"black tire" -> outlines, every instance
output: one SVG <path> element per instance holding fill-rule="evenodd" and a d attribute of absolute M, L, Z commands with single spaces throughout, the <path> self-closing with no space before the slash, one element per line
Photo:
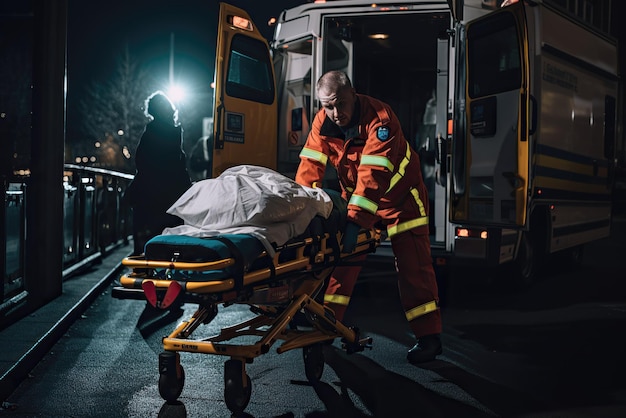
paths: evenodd
<path fill-rule="evenodd" d="M 246 383 L 244 387 L 243 378 L 243 362 L 232 359 L 225 362 L 224 375 L 224 397 L 227 408 L 235 415 L 241 414 L 247 406 L 251 397 L 252 386 L 250 377 L 246 374 L 245 375 Z"/>
<path fill-rule="evenodd" d="M 321 342 L 303 347 L 303 357 L 306 376 L 310 383 L 315 383 L 319 382 L 322 376 L 324 368 L 324 361 L 323 348 Z"/>
<path fill-rule="evenodd" d="M 168 369 L 164 370 L 161 370 L 158 384 L 160 397 L 169 403 L 173 403 L 178 399 L 182 392 L 185 381 L 185 374 L 184 369 L 181 364 L 176 364 L 173 370 Z"/>
<path fill-rule="evenodd" d="M 529 233 L 525 232 L 522 235 L 520 245 L 517 256 L 512 264 L 511 279 L 513 288 L 520 290 L 528 288 L 538 279 L 539 273 L 542 263 L 542 258 L 539 251 L 535 247 L 534 243 Z"/>

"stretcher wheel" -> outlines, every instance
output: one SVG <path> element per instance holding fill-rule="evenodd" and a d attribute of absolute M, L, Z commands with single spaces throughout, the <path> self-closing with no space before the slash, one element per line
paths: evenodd
<path fill-rule="evenodd" d="M 164 352 L 159 355 L 159 374 L 160 374 L 158 386 L 160 395 L 166 402 L 175 402 L 181 394 L 184 386 L 185 378 L 185 374 L 184 369 L 180 363 L 180 358 L 179 353 L 169 352 Z"/>
<path fill-rule="evenodd" d="M 252 386 L 250 377 L 243 371 L 243 361 L 232 359 L 225 362 L 224 373 L 224 396 L 227 408 L 235 415 L 242 413 L 248 404 L 251 397 Z M 244 375 L 246 381 L 244 386 Z"/>
<path fill-rule="evenodd" d="M 303 357 L 305 369 L 305 374 L 310 383 L 315 383 L 319 382 L 322 376 L 324 368 L 324 363 L 323 348 L 321 342 L 303 347 Z"/>

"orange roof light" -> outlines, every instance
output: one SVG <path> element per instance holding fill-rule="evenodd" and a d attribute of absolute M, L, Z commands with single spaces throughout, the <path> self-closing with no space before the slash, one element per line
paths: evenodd
<path fill-rule="evenodd" d="M 244 30 L 251 31 L 253 30 L 252 23 L 251 21 L 245 18 L 238 16 L 231 16 L 230 18 L 232 25 L 236 27 Z"/>

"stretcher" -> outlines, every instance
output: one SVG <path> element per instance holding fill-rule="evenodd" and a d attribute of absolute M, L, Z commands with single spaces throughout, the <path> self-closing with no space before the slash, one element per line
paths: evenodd
<path fill-rule="evenodd" d="M 257 237 L 247 234 L 227 234 L 206 238 L 172 235 L 159 235 L 146 244 L 144 255 L 127 257 L 122 262 L 130 271 L 120 277 L 120 286 L 114 287 L 113 296 L 122 299 L 147 299 L 152 306 L 165 309 L 184 303 L 198 304 L 197 308 L 191 317 L 182 321 L 162 342 L 164 351 L 159 355 L 159 394 L 166 402 L 175 402 L 183 390 L 185 374 L 180 361 L 180 352 L 227 356 L 224 369 L 224 396 L 227 407 L 235 415 L 241 414 L 248 404 L 253 389 L 244 365 L 269 351 L 277 343 L 276 353 L 302 348 L 305 375 L 310 382 L 320 381 L 324 365 L 322 345 L 340 337 L 344 349 L 350 354 L 371 347 L 371 338 L 361 336 L 357 328 L 346 326 L 336 319 L 332 310 L 323 305 L 323 294 L 329 278 L 335 266 L 367 253 L 375 252 L 380 240 L 380 230 L 360 230 L 355 251 L 350 254 L 341 253 L 341 214 L 334 208 L 328 220 L 316 215 L 305 233 L 275 248 L 271 256 Z M 194 331 L 215 319 L 220 310 L 234 304 L 249 305 L 253 318 L 221 329 L 218 335 L 200 339 L 191 338 Z M 306 327 L 293 325 L 304 320 Z"/>

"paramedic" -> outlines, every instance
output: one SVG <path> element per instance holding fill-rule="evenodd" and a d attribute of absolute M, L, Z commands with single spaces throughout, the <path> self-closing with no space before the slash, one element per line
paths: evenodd
<path fill-rule="evenodd" d="M 428 196 L 422 177 L 418 156 L 403 135 L 399 121 L 389 105 L 369 96 L 357 94 L 346 74 L 340 71 L 329 71 L 317 81 L 317 91 L 322 109 L 316 114 L 311 130 L 300 156 L 301 160 L 296 175 L 296 182 L 305 186 L 314 187 L 321 185 L 327 163 L 336 169 L 343 195 L 348 201 L 348 220 L 342 240 L 342 252 L 354 252 L 358 233 L 361 228 L 371 229 L 375 225 L 386 228 L 394 253 L 401 301 L 407 320 L 418 342 L 408 351 L 407 358 L 413 364 L 432 360 L 443 351 L 440 336 L 442 325 L 436 278 L 432 264 L 428 231 Z M 327 307 L 333 309 L 338 320 L 342 320 L 361 267 L 345 265 L 335 269 L 324 298 Z"/>
<path fill-rule="evenodd" d="M 166 213 L 170 206 L 192 185 L 186 166 L 186 156 L 182 147 L 183 131 L 178 122 L 176 107 L 164 93 L 157 91 L 147 98 L 145 104 L 145 114 L 150 120 L 146 126 L 136 150 L 135 156 L 136 174 L 125 195 L 133 211 L 133 223 L 134 255 L 143 253 L 145 243 L 151 238 L 159 234 L 167 227 L 180 226 L 183 222 L 179 217 Z"/>

